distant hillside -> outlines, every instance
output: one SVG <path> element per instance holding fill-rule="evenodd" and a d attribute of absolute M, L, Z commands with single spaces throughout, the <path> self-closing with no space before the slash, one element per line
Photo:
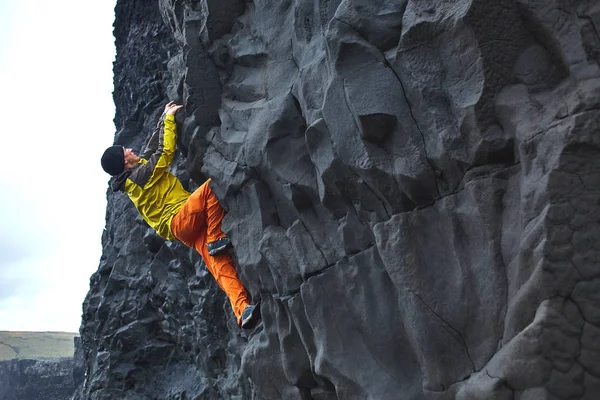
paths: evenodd
<path fill-rule="evenodd" d="M 0 361 L 15 359 L 34 359 L 47 358 L 72 357 L 74 353 L 74 337 L 79 336 L 77 333 L 61 332 L 22 332 L 0 331 Z"/>

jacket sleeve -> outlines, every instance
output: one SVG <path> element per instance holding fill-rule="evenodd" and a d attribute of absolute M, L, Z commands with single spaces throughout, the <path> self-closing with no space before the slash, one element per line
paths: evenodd
<path fill-rule="evenodd" d="M 128 178 L 143 188 L 150 187 L 160 179 L 168 168 L 173 160 L 176 147 L 176 127 L 174 115 L 166 115 L 164 122 L 164 129 L 158 136 L 158 143 L 156 151 L 149 157 L 146 164 L 141 166 Z"/>
<path fill-rule="evenodd" d="M 163 116 L 159 120 L 156 127 L 153 132 L 143 152 L 140 157 L 147 160 L 157 151 L 159 142 L 159 137 L 162 132 L 164 128 Z"/>

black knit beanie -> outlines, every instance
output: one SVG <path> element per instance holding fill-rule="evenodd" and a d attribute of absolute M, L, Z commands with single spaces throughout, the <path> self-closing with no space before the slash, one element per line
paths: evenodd
<path fill-rule="evenodd" d="M 104 171 L 113 176 L 118 175 L 124 171 L 124 162 L 125 164 L 123 147 L 119 145 L 115 145 L 106 149 L 101 159 L 101 164 Z"/>

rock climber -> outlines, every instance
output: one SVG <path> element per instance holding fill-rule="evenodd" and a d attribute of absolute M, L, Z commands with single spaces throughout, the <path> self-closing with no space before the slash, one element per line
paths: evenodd
<path fill-rule="evenodd" d="M 229 299 L 239 326 L 245 329 L 252 329 L 260 319 L 260 307 L 250 302 L 244 287 L 238 278 L 233 260 L 227 250 L 231 243 L 221 229 L 221 222 L 225 212 L 212 192 L 208 180 L 191 194 L 184 189 L 180 180 L 167 170 L 174 157 L 176 146 L 176 132 L 175 113 L 183 106 L 170 102 L 165 107 L 163 114 L 142 155 L 137 156 L 132 150 L 119 145 L 114 145 L 106 149 L 101 159 L 102 169 L 112 176 L 111 187 L 113 191 L 125 191 L 142 217 L 159 235 L 168 240 L 178 240 L 199 252 L 210 272 Z"/>

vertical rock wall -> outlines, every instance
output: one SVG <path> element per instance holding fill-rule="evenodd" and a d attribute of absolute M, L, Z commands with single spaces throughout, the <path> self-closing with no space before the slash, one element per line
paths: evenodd
<path fill-rule="evenodd" d="M 117 1 L 115 28 L 117 59 L 115 65 L 116 143 L 141 149 L 167 100 L 182 100 L 186 109 L 178 115 L 179 154 L 173 169 L 191 191 L 207 177 L 227 212 L 223 227 L 232 240 L 241 278 L 255 300 L 261 300 L 263 323 L 249 334 L 238 330 L 226 300 L 194 252 L 177 243 L 164 243 L 144 224 L 124 195 L 108 193 L 107 225 L 103 237 L 104 253 L 85 302 L 81 333 L 86 356 L 87 378 L 82 397 L 94 399 L 433 399 L 597 399 L 600 395 L 600 225 L 600 5 L 593 1 L 527 0 L 418 0 L 199 0 Z"/>

